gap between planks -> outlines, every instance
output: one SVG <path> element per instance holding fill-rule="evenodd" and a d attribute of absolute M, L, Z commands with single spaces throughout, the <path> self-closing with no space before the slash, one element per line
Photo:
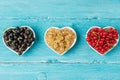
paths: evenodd
<path fill-rule="evenodd" d="M 112 62 L 106 63 L 94 62 L 91 63 L 87 62 L 0 62 L 0 64 L 120 64 L 120 62 Z"/>
<path fill-rule="evenodd" d="M 56 19 L 69 20 L 94 20 L 92 19 L 97 20 L 120 20 L 120 18 L 107 18 L 95 17 L 81 18 L 77 17 L 79 18 L 73 17 L 0 17 L 1 20 L 41 20 L 41 19 L 45 20 L 50 19 L 54 19 L 52 20 Z"/>

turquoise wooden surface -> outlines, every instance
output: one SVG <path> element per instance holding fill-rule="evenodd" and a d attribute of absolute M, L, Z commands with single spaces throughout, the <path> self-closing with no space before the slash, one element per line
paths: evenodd
<path fill-rule="evenodd" d="M 118 0 L 92 0 L 94 1 L 86 0 L 50 0 L 46 1 L 42 0 L 15 0 L 17 1 L 11 0 L 1 0 L 0 3 L 0 80 L 22 80 L 20 79 L 27 80 L 120 80 L 119 73 L 120 75 L 120 43 L 110 52 L 104 56 L 101 56 L 92 50 L 87 44 L 85 40 L 85 36 L 86 32 L 91 26 L 95 26 L 95 25 L 103 27 L 111 25 L 118 29 L 120 35 L 120 13 L 119 9 L 120 5 L 120 1 Z M 1 37 L 2 39 L 2 34 L 5 29 L 12 26 L 24 26 L 22 25 L 27 25 L 32 27 L 36 34 L 36 40 L 34 45 L 22 56 L 18 56 L 6 48 L 3 43 Z M 50 26 L 56 26 L 60 27 L 69 26 L 73 28 L 77 32 L 77 36 L 78 38 L 76 43 L 75 46 L 64 55 L 60 56 L 56 54 L 45 45 L 43 37 L 44 37 L 44 33 Z"/>

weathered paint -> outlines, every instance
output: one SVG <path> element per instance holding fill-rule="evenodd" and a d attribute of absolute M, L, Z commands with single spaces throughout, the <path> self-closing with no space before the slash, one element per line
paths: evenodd
<path fill-rule="evenodd" d="M 91 0 L 93 1 L 87 0 L 46 0 L 48 1 L 42 0 L 8 0 L 1 0 L 0 3 L 0 80 L 120 80 L 119 73 L 120 75 L 120 43 L 112 50 L 107 54 L 105 56 L 101 56 L 90 48 L 87 44 L 85 40 L 85 36 L 86 32 L 91 26 L 95 26 L 95 25 L 103 27 L 109 26 L 113 26 L 117 29 L 118 29 L 120 35 L 120 11 L 119 9 L 120 5 L 120 1 L 118 0 Z M 10 27 L 22 26 L 27 25 L 32 27 L 36 34 L 36 40 L 34 45 L 22 56 L 18 56 L 14 53 L 7 49 L 4 45 L 2 41 L 2 35 L 4 30 L 9 27 Z M 65 55 L 61 56 L 58 55 L 51 50 L 45 45 L 44 38 L 44 34 L 47 29 L 52 26 L 56 26 L 60 27 L 69 26 L 73 28 L 77 32 L 77 36 L 78 38 L 76 43 L 73 48 L 68 51 Z"/>

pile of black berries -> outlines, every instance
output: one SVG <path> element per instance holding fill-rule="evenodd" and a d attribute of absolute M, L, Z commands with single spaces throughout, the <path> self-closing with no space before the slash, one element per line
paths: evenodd
<path fill-rule="evenodd" d="M 18 27 L 9 29 L 7 31 L 6 30 L 3 36 L 5 44 L 10 48 L 12 49 L 20 55 L 29 47 L 30 47 L 30 45 L 34 42 L 35 38 L 33 31 L 29 28 L 27 27 L 23 27 L 19 28 L 21 27 Z"/>

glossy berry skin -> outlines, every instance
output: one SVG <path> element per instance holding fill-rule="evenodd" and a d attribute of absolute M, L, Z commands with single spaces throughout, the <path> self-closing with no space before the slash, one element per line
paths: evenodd
<path fill-rule="evenodd" d="M 86 39 L 87 43 L 99 53 L 103 55 L 104 54 L 108 52 L 110 50 L 117 44 L 119 37 L 119 35 L 117 29 L 116 29 L 112 27 L 101 28 L 99 27 L 94 27 L 92 28 L 88 31 L 88 32 L 86 36 Z"/>
<path fill-rule="evenodd" d="M 5 31 L 3 35 L 3 38 L 6 45 L 13 50 L 19 54 L 17 55 L 22 55 L 23 52 L 29 47 L 30 47 L 30 45 L 34 42 L 35 38 L 34 34 L 33 36 L 33 31 L 28 27 L 18 27 L 14 28 L 11 28 Z"/>

